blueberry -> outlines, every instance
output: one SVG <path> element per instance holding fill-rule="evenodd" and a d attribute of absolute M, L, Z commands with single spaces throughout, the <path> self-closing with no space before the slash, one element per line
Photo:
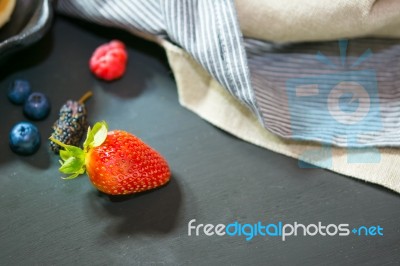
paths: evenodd
<path fill-rule="evenodd" d="M 40 135 L 39 131 L 37 127 L 31 123 L 27 122 L 21 122 L 14 125 L 9 134 L 9 144 L 12 151 L 18 154 L 23 155 L 30 155 L 34 153 L 39 149 L 41 141 L 40 139 Z"/>
<path fill-rule="evenodd" d="M 11 102 L 15 104 L 19 105 L 23 104 L 30 94 L 31 93 L 31 89 L 29 81 L 18 79 L 12 82 L 9 88 L 8 93 L 8 97 Z"/>
<path fill-rule="evenodd" d="M 48 99 L 43 93 L 35 92 L 31 94 L 30 94 L 28 98 L 25 102 L 23 111 L 25 115 L 29 118 L 33 120 L 41 120 L 45 118 L 46 118 L 50 111 L 50 103 Z"/>

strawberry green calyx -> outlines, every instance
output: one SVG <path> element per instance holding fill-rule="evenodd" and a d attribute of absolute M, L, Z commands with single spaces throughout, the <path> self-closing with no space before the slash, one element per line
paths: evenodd
<path fill-rule="evenodd" d="M 86 170 L 85 165 L 86 160 L 86 156 L 90 149 L 96 147 L 100 146 L 106 140 L 108 131 L 108 125 L 104 120 L 95 124 L 92 129 L 90 127 L 88 128 L 87 137 L 83 145 L 83 149 L 75 146 L 65 144 L 51 137 L 49 139 L 65 149 L 60 150 L 60 156 L 61 160 L 59 161 L 61 165 L 59 171 L 70 176 L 64 177 L 62 179 L 73 179 L 80 175 L 85 173 Z"/>

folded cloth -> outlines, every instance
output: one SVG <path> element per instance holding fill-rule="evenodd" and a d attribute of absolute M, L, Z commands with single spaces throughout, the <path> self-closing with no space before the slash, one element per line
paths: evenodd
<path fill-rule="evenodd" d="M 274 37 L 261 30 L 257 36 L 256 30 L 259 25 L 269 26 L 273 24 L 259 24 L 255 17 L 248 15 L 252 23 L 246 24 L 244 14 L 249 11 L 244 1 L 238 1 L 240 25 L 233 1 L 190 0 L 164 1 L 124 0 L 66 0 L 58 2 L 57 8 L 62 13 L 105 25 L 119 27 L 159 43 L 166 48 L 170 63 L 176 77 L 181 103 L 207 120 L 239 137 L 256 144 L 319 166 L 385 186 L 400 193 L 400 177 L 394 165 L 400 157 L 397 149 L 374 149 L 378 146 L 400 146 L 400 59 L 400 47 L 397 39 L 359 39 L 350 41 L 307 43 L 271 43 L 266 40 L 303 40 L 295 37 Z M 302 6 L 301 15 L 308 6 L 313 7 L 310 17 L 318 16 L 318 8 L 324 7 L 311 1 L 309 5 Z M 391 31 L 390 22 L 380 24 L 386 35 L 395 36 L 396 30 Z M 350 150 L 325 146 L 321 148 L 316 144 L 304 141 L 315 141 L 330 145 L 357 148 Z M 242 39 L 240 24 L 249 35 L 265 40 Z M 349 37 L 362 35 L 364 31 L 354 30 L 354 35 L 338 33 L 332 37 Z M 342 0 L 340 6 L 345 10 L 358 5 Z M 305 40 L 313 40 L 317 35 L 303 35 Z M 287 10 L 299 5 L 287 2 Z M 187 76 L 203 82 L 187 82 Z M 273 1 L 262 1 L 262 7 Z M 365 10 L 366 3 L 360 5 L 361 10 Z M 396 16 L 391 21 L 396 24 Z M 380 33 L 371 30 L 376 36 Z"/>

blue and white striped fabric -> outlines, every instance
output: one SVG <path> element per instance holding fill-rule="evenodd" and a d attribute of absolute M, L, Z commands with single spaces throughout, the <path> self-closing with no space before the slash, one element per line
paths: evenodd
<path fill-rule="evenodd" d="M 132 0 L 97 0 L 80 1 L 69 0 L 65 1 L 59 1 L 58 10 L 67 14 L 80 17 L 100 24 L 119 27 L 130 30 L 134 29 L 148 33 L 164 37 L 188 51 L 204 68 L 232 94 L 258 114 L 246 61 L 246 57 L 233 3 L 228 0 L 219 1 L 205 0 L 181 0 L 177 1 L 171 0 L 160 1 Z"/>
<path fill-rule="evenodd" d="M 396 40 L 382 40 L 360 39 L 340 43 L 334 42 L 277 45 L 260 41 L 243 38 L 239 26 L 233 0 L 188 0 L 60 0 L 57 9 L 62 13 L 104 25 L 122 28 L 132 32 L 141 32 L 169 40 L 184 49 L 214 77 L 221 85 L 254 113 L 267 130 L 286 138 L 316 141 L 341 146 L 359 147 L 376 146 L 400 146 L 400 43 Z"/>

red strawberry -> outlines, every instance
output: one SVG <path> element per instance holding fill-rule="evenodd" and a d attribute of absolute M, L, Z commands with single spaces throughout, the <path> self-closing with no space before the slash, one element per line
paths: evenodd
<path fill-rule="evenodd" d="M 135 136 L 125 131 L 117 130 L 111 131 L 107 133 L 107 125 L 104 121 L 94 124 L 93 130 L 89 128 L 87 138 L 82 149 L 70 145 L 66 145 L 52 138 L 49 139 L 66 149 L 60 151 L 61 163 L 60 172 L 71 175 L 65 179 L 71 179 L 76 177 L 86 171 L 92 183 L 98 190 L 111 195 L 119 195 L 136 193 L 156 188 L 166 184 L 170 178 L 170 171 L 167 162 L 161 155 Z"/>
<path fill-rule="evenodd" d="M 124 74 L 128 57 L 125 46 L 122 42 L 117 40 L 114 40 L 110 42 L 102 45 L 97 48 L 94 52 L 91 58 L 89 63 L 90 69 L 96 76 L 102 79 L 109 81 L 120 78 Z"/>

